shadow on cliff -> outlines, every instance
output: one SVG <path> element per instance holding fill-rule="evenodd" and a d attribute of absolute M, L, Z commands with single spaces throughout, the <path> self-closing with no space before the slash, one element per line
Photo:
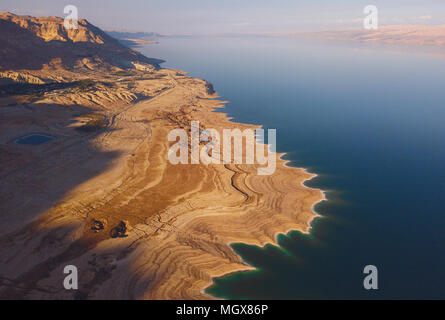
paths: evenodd
<path fill-rule="evenodd" d="M 14 156 L 9 160 L 15 164 L 8 170 L 3 170 L 0 176 L 0 214 L 2 221 L 0 232 L 0 298 L 7 299 L 22 298 L 26 290 L 20 289 L 21 286 L 25 288 L 52 271 L 55 266 L 64 261 L 69 260 L 95 245 L 88 240 L 73 240 L 75 234 L 86 220 L 91 209 L 88 205 L 79 203 L 79 208 L 60 206 L 62 200 L 69 196 L 70 192 L 84 183 L 98 176 L 112 167 L 113 161 L 122 154 L 118 151 L 107 151 L 99 149 L 93 141 L 99 136 L 108 134 L 115 130 L 106 127 L 93 131 L 80 131 L 73 129 L 57 129 L 58 124 L 63 126 L 73 120 L 73 116 L 93 112 L 91 108 L 83 106 L 43 105 L 35 104 L 22 107 L 16 105 L 1 107 L 9 117 L 3 121 L 17 121 L 10 113 L 16 112 L 23 121 L 19 135 L 23 134 L 23 131 L 40 132 L 57 137 L 56 139 L 37 146 L 17 145 L 12 141 L 3 145 L 0 151 L 3 165 L 7 165 L 7 152 Z M 25 262 L 28 255 L 39 257 L 39 251 L 51 258 L 32 267 L 26 272 L 17 272 Z M 53 119 L 38 122 L 50 112 L 65 114 L 62 124 L 52 123 Z M 55 206 L 56 211 L 50 215 L 43 214 Z M 45 113 L 38 108 L 48 108 Z M 47 123 L 55 125 L 48 129 Z M 28 119 L 33 120 L 28 124 Z M 36 114 L 40 110 L 42 114 Z"/>

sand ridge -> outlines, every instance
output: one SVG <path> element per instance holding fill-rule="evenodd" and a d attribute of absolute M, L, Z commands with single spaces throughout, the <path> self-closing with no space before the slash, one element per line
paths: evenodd
<path fill-rule="evenodd" d="M 277 234 L 293 230 L 307 232 L 314 217 L 313 205 L 324 199 L 323 191 L 304 187 L 303 182 L 315 176 L 302 169 L 288 167 L 279 154 L 273 154 L 278 159 L 275 174 L 262 176 L 257 173 L 258 165 L 236 164 L 171 164 L 167 155 L 172 142 L 168 142 L 169 131 L 179 128 L 190 130 L 191 121 L 199 121 L 201 128 L 226 129 L 251 129 L 259 127 L 234 122 L 217 109 L 223 106 L 209 82 L 191 77 L 179 70 L 159 69 L 158 60 L 147 58 L 123 46 L 86 21 L 81 21 L 80 33 L 63 33 L 62 18 L 36 18 L 0 13 L 1 41 L 7 43 L 8 50 L 1 51 L 0 104 L 0 299 L 212 299 L 204 291 L 214 278 L 232 272 L 252 269 L 230 247 L 231 243 L 241 242 L 259 246 L 276 243 Z M 79 290 L 67 290 L 63 287 L 64 269 L 68 265 L 77 266 L 79 274 Z M 17 139 L 36 134 L 54 137 L 51 141 L 35 146 L 16 144 Z M 23 43 L 29 43 L 36 53 L 26 66 L 21 64 L 20 53 L 24 51 Z"/>
<path fill-rule="evenodd" d="M 231 122 L 225 114 L 214 110 L 222 105 L 208 90 L 206 81 L 189 77 L 176 70 L 161 69 L 159 79 L 137 81 L 136 93 L 155 89 L 148 98 L 134 101 L 121 100 L 113 105 L 109 100 L 95 101 L 104 104 L 95 110 L 108 118 L 108 125 L 100 131 L 85 135 L 72 134 L 74 129 L 56 127 L 53 118 L 40 125 L 49 127 L 46 131 L 59 137 L 55 141 L 35 151 L 37 164 L 25 165 L 3 175 L 1 211 L 8 222 L 2 226 L 0 242 L 2 297 L 36 298 L 143 299 L 207 299 L 204 289 L 212 283 L 212 278 L 236 271 L 252 269 L 230 248 L 229 243 L 241 242 L 260 246 L 276 242 L 276 234 L 296 229 L 307 233 L 309 223 L 315 215 L 312 206 L 323 199 L 322 191 L 305 187 L 301 184 L 314 176 L 301 169 L 287 167 L 284 160 L 278 159 L 276 172 L 269 176 L 257 176 L 256 165 L 213 164 L 209 165 L 171 165 L 167 159 L 169 130 L 198 119 L 202 126 L 221 130 L 225 128 L 250 128 L 254 126 Z M 63 267 L 70 263 L 80 269 L 80 289 L 75 293 L 62 289 Z M 128 221 L 133 228 L 125 238 L 110 238 L 110 231 L 122 220 Z M 52 109 L 50 96 L 37 103 L 39 110 L 33 112 L 41 115 Z M 96 233 L 91 227 L 93 219 L 107 222 L 105 228 Z M 22 117 L 3 107 L 5 121 Z M 64 108 L 57 117 L 68 120 L 71 108 Z M 18 155 L 12 161 L 23 156 L 23 147 L 9 144 L 10 150 L 18 149 Z"/>

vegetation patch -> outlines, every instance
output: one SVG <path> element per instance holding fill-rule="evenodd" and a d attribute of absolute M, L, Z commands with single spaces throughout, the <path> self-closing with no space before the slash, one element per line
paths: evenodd
<path fill-rule="evenodd" d="M 40 84 L 20 83 L 16 83 L 4 85 L 0 86 L 0 97 L 4 96 L 17 95 L 27 96 L 31 99 L 41 98 L 44 94 L 52 92 L 56 90 L 60 90 L 64 89 L 78 86 L 80 82 L 53 82 L 55 83 Z"/>
<path fill-rule="evenodd" d="M 136 88 L 137 86 L 136 82 L 134 81 L 130 81 L 129 83 L 128 81 L 127 88 L 131 90 L 132 89 Z"/>
<path fill-rule="evenodd" d="M 134 72 L 127 70 L 121 70 L 123 71 L 119 71 L 112 73 L 112 75 L 117 76 L 134 76 L 135 74 Z"/>
<path fill-rule="evenodd" d="M 104 115 L 96 113 L 87 113 L 89 114 L 84 114 L 79 116 L 79 118 L 84 118 L 87 122 L 81 126 L 80 126 L 75 129 L 84 132 L 93 132 L 99 130 L 107 126 L 107 121 Z"/>
<path fill-rule="evenodd" d="M 139 80 L 159 80 L 164 78 L 167 76 L 164 74 L 156 74 L 158 75 L 148 76 L 141 76 L 141 77 L 137 79 Z"/>
<path fill-rule="evenodd" d="M 95 83 L 93 80 L 89 79 L 86 79 L 78 81 L 76 85 L 79 90 L 84 92 L 89 90 L 94 87 Z"/>
<path fill-rule="evenodd" d="M 105 82 L 103 81 L 99 83 L 101 83 L 101 84 L 108 88 L 114 88 L 115 86 L 116 85 L 112 82 Z"/>

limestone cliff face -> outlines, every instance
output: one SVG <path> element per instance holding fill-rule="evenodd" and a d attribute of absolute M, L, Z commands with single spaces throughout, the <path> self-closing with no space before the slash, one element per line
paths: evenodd
<path fill-rule="evenodd" d="M 3 12 L 0 16 L 0 71 L 13 70 L 40 70 L 48 66 L 71 68 L 81 65 L 91 69 L 96 66 L 105 67 L 115 66 L 121 68 L 133 68 L 135 63 L 151 64 L 155 66 L 162 61 L 148 58 L 137 52 L 122 45 L 118 41 L 85 20 L 78 20 L 78 30 L 68 30 L 64 28 L 64 19 L 56 17 L 49 17 L 39 18 L 27 16 L 20 16 Z"/>
<path fill-rule="evenodd" d="M 88 42 L 102 44 L 111 39 L 106 39 L 107 35 L 103 33 L 100 29 L 94 27 L 85 20 L 78 20 L 78 30 L 66 30 L 63 26 L 63 22 L 62 18 L 54 17 L 47 17 L 39 18 L 28 16 L 19 16 L 9 13 L 0 13 L 0 16 L 3 20 L 15 23 L 18 26 L 31 32 L 40 38 L 47 42 L 55 40 L 66 42 Z"/>

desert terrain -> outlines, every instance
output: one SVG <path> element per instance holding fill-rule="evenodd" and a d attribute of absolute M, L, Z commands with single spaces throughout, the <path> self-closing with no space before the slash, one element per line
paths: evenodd
<path fill-rule="evenodd" d="M 210 84 L 204 80 L 190 77 L 183 71 L 159 68 L 159 60 L 151 59 L 123 46 L 85 20 L 79 21 L 79 30 L 64 31 L 62 18 L 36 18 L 0 13 L 0 154 L 0 299 L 210 299 L 204 291 L 212 282 L 212 278 L 236 271 L 253 269 L 230 248 L 230 243 L 240 242 L 262 246 L 276 243 L 277 234 L 293 230 L 307 232 L 314 217 L 313 206 L 324 198 L 322 191 L 304 187 L 303 182 L 314 176 L 301 169 L 287 167 L 278 153 L 275 174 L 263 176 L 257 175 L 257 165 L 214 164 L 174 165 L 168 161 L 168 131 L 177 128 L 190 129 L 190 121 L 197 120 L 203 128 L 253 128 L 246 124 L 235 123 L 217 109 L 223 106 Z M 64 268 L 72 264 L 79 269 L 79 290 L 67 290 L 63 288 Z M 39 134 L 52 137 L 51 141 L 36 145 L 18 144 L 16 140 L 32 134 Z"/>

